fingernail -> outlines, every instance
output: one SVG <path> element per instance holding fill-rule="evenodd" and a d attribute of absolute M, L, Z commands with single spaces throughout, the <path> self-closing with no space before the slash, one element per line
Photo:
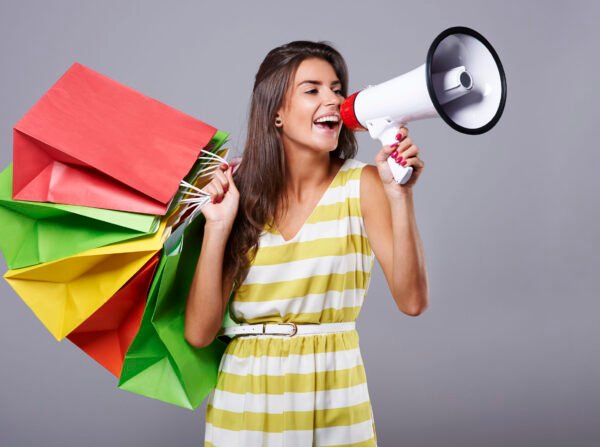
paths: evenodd
<path fill-rule="evenodd" d="M 402 133 L 398 133 L 396 136 L 396 140 L 399 140 L 400 141 L 403 137 Z"/>
<path fill-rule="evenodd" d="M 220 165 L 221 169 L 226 170 L 229 168 L 229 165 L 225 163 L 224 163 Z"/>
<path fill-rule="evenodd" d="M 398 154 L 396 150 L 394 150 L 390 155 L 391 157 L 395 159 L 396 158 Z"/>
<path fill-rule="evenodd" d="M 402 156 L 398 156 L 396 160 L 398 163 L 402 163 L 404 160 Z"/>
<path fill-rule="evenodd" d="M 389 146 L 394 149 L 398 148 L 399 144 L 400 143 L 395 143 Z"/>
<path fill-rule="evenodd" d="M 227 193 L 228 191 L 228 186 L 225 186 L 224 189 L 224 193 Z"/>
<path fill-rule="evenodd" d="M 400 163 L 403 167 L 406 166 L 407 162 L 405 161 L 401 161 Z"/>

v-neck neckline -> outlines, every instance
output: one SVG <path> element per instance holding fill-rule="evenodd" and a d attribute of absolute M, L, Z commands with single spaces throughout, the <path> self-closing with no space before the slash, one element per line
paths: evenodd
<path fill-rule="evenodd" d="M 300 228 L 293 237 L 288 240 L 287 241 L 274 223 L 273 228 L 275 231 L 285 243 L 293 242 L 294 240 L 298 238 L 307 224 L 316 212 L 319 207 L 334 183 L 339 176 L 346 163 L 348 159 L 345 159 L 339 168 L 335 175 L 315 206 Z"/>

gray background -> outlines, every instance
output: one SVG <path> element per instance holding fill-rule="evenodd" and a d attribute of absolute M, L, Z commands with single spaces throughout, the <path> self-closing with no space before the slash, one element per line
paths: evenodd
<path fill-rule="evenodd" d="M 465 25 L 480 31 L 497 49 L 508 77 L 508 101 L 502 121 L 490 132 L 477 138 L 456 133 L 438 119 L 412 123 L 409 128 L 427 166 L 415 190 L 417 219 L 425 249 L 430 282 L 430 308 L 416 319 L 397 312 L 378 263 L 358 326 L 380 442 L 385 447 L 480 446 L 600 446 L 599 271 L 598 250 L 599 156 L 596 150 L 598 54 L 600 8 L 592 2 L 373 1 L 350 4 L 323 1 L 281 2 L 121 1 L 3 1 L 0 5 L 0 165 L 11 162 L 12 126 L 75 60 L 231 133 L 231 149 L 238 154 L 243 141 L 251 86 L 260 61 L 271 48 L 295 39 L 331 40 L 343 54 L 351 71 L 351 91 L 395 77 L 423 63 L 429 43 L 448 26 Z M 67 341 L 58 344 L 4 281 L 0 285 L 0 446 L 201 446 L 205 411 L 192 412 L 116 389 L 116 380 Z M 379 145 L 363 134 L 358 159 L 371 163 Z"/>

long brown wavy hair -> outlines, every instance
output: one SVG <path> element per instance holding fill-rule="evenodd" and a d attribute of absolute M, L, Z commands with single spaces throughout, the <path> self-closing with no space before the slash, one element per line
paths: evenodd
<path fill-rule="evenodd" d="M 330 63 L 340 81 L 343 97 L 347 96 L 348 78 L 347 66 L 341 54 L 327 42 L 295 41 L 272 49 L 262 62 L 256 75 L 250 105 L 247 136 L 241 163 L 233 177 L 240 194 L 240 201 L 237 215 L 225 249 L 224 269 L 233 279 L 233 293 L 237 290 L 247 276 L 250 265 L 256 254 L 260 235 L 268 222 L 273 222 L 278 204 L 282 203 L 284 214 L 287 209 L 287 198 L 284 193 L 285 184 L 286 162 L 280 132 L 275 125 L 275 116 L 282 105 L 290 83 L 300 63 L 305 59 L 318 58 Z M 344 159 L 353 158 L 357 152 L 357 143 L 353 133 L 346 127 L 342 126 L 337 148 L 330 153 L 330 157 Z"/>

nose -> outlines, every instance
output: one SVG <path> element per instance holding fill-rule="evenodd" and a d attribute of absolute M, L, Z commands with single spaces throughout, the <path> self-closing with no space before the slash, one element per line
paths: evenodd
<path fill-rule="evenodd" d="M 326 105 L 340 106 L 344 98 L 333 90 L 329 89 L 326 94 L 326 98 L 325 99 Z"/>

